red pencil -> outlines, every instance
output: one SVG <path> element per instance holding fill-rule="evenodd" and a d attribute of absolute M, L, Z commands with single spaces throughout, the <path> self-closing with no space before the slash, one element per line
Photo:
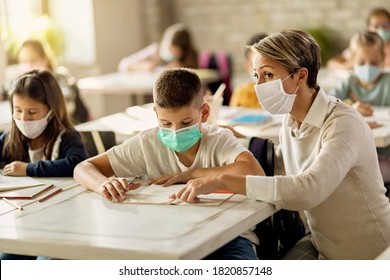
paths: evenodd
<path fill-rule="evenodd" d="M 62 188 L 60 188 L 44 197 L 37 201 L 42 202 L 44 202 L 46 200 L 59 193 L 62 191 Z"/>

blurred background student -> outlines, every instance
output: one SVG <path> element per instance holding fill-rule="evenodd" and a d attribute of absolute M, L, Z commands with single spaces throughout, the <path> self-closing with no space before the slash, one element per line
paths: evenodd
<path fill-rule="evenodd" d="M 6 68 L 7 64 L 6 57 L 3 47 L 1 39 L 0 41 L 0 101 L 4 99 L 4 95 L 5 93 L 4 88 L 6 77 Z"/>
<path fill-rule="evenodd" d="M 378 8 L 371 11 L 367 19 L 367 28 L 369 31 L 376 32 L 381 37 L 384 42 L 384 61 L 383 68 L 390 68 L 390 13 L 387 9 L 383 8 Z M 330 59 L 327 64 L 327 67 L 332 69 L 351 70 L 353 67 L 351 60 L 351 51 L 348 47 L 340 54 Z"/>
<path fill-rule="evenodd" d="M 168 68 L 176 68 L 180 67 L 191 68 L 198 68 L 197 55 L 197 51 L 193 44 L 191 33 L 185 25 L 181 23 L 177 23 L 168 27 L 165 31 L 162 39 L 160 43 L 154 43 L 135 53 L 121 60 L 118 66 L 118 70 L 123 72 L 128 71 L 153 71 L 160 66 L 165 66 Z"/>
<path fill-rule="evenodd" d="M 361 31 L 353 36 L 350 43 L 351 58 L 350 59 L 353 69 L 353 73 L 345 80 L 340 83 L 336 88 L 328 93 L 343 100 L 348 99 L 354 108 L 358 110 L 363 116 L 370 116 L 374 113 L 372 105 L 377 106 L 390 106 L 390 73 L 383 73 L 384 57 L 384 42 L 377 33 L 369 31 Z M 388 190 L 386 195 L 389 195 L 390 175 L 390 147 L 378 149 L 380 169 L 386 186 Z"/>
<path fill-rule="evenodd" d="M 239 106 L 251 108 L 262 108 L 259 102 L 254 89 L 255 81 L 253 77 L 252 53 L 246 49 L 244 53 L 245 57 L 245 68 L 251 80 L 246 83 L 240 85 L 235 88 L 232 94 L 229 105 L 232 106 L 239 107 Z M 267 34 L 263 33 L 259 33 L 252 36 L 246 43 L 247 46 L 251 46 L 267 36 Z"/>
<path fill-rule="evenodd" d="M 20 74 L 22 74 L 35 69 L 40 70 L 46 69 L 52 72 L 60 86 L 66 101 L 67 110 L 75 123 L 82 123 L 87 121 L 90 119 L 88 110 L 81 99 L 80 96 L 79 90 L 76 83 L 76 79 L 72 77 L 68 69 L 63 66 L 56 66 L 54 56 L 48 45 L 36 40 L 31 39 L 23 42 L 18 54 L 19 70 Z"/>

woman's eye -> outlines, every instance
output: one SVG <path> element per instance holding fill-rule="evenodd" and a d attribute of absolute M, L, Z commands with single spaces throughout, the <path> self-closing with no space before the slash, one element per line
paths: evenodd
<path fill-rule="evenodd" d="M 273 74 L 269 73 L 265 73 L 264 75 L 265 79 L 272 79 L 273 78 Z"/>
<path fill-rule="evenodd" d="M 192 123 L 190 122 L 182 122 L 182 125 L 184 126 L 188 126 Z"/>
<path fill-rule="evenodd" d="M 254 79 L 258 80 L 258 76 L 259 77 L 257 73 L 254 73 L 253 76 Z"/>

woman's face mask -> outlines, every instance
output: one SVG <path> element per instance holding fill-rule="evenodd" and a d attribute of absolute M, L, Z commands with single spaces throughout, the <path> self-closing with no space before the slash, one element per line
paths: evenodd
<path fill-rule="evenodd" d="M 290 75 L 283 79 L 284 80 L 279 79 L 255 85 L 254 88 L 260 104 L 262 105 L 265 110 L 272 114 L 285 114 L 291 112 L 296 96 L 296 93 L 299 87 L 299 85 L 294 92 L 295 93 L 290 94 L 286 93 L 283 87 L 283 82 L 293 74 Z"/>
<path fill-rule="evenodd" d="M 17 127 L 24 136 L 30 139 L 35 139 L 41 135 L 46 128 L 48 123 L 49 118 L 51 117 L 52 111 L 53 110 L 49 110 L 49 111 L 45 117 L 39 120 L 35 120 L 29 121 L 19 120 L 14 117 L 14 120 Z"/>

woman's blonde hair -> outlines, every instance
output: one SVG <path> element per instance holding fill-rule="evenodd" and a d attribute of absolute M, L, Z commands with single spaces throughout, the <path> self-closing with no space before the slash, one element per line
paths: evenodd
<path fill-rule="evenodd" d="M 290 29 L 275 33 L 274 33 L 266 37 L 259 42 L 251 46 L 246 46 L 251 49 L 251 51 L 259 53 L 260 55 L 276 61 L 282 65 L 288 70 L 289 74 L 296 72 L 299 68 L 306 68 L 308 71 L 308 76 L 307 83 L 310 88 L 317 88 L 317 75 L 321 65 L 321 59 L 320 55 L 321 51 L 319 45 L 311 35 L 303 31 L 295 29 Z"/>
<path fill-rule="evenodd" d="M 64 98 L 60 87 L 54 76 L 47 70 L 33 70 L 18 77 L 13 83 L 9 92 L 9 98 L 13 115 L 13 96 L 23 96 L 28 97 L 48 106 L 52 111 L 51 117 L 48 121 L 47 127 L 42 134 L 46 140 L 43 148 L 44 154 L 47 159 L 51 158 L 53 147 L 59 133 L 64 130 L 69 131 L 74 130 L 74 126 L 67 112 Z M 19 130 L 16 125 L 14 120 L 8 137 L 7 135 L 3 151 L 3 161 L 9 163 L 17 160 L 29 162 L 28 147 L 28 140 Z"/>
<path fill-rule="evenodd" d="M 375 32 L 364 30 L 354 34 L 350 41 L 350 48 L 352 55 L 353 56 L 354 56 L 359 48 L 363 47 L 367 47 L 376 46 L 378 49 L 378 51 L 381 55 L 383 59 L 385 57 L 384 48 L 384 43 L 380 36 Z"/>

